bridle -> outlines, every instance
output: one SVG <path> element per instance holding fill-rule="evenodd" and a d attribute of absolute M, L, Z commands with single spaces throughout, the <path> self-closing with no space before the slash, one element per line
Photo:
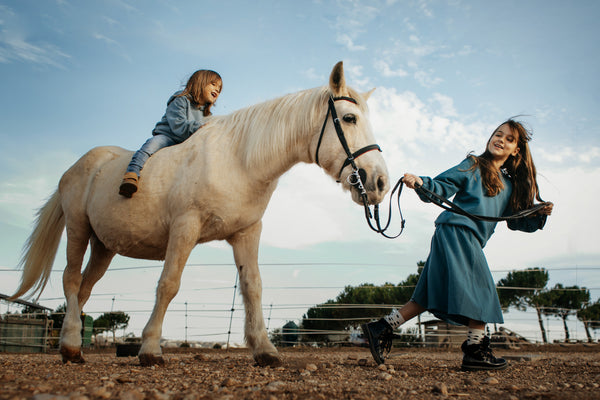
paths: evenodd
<path fill-rule="evenodd" d="M 348 101 L 358 105 L 356 100 L 350 97 L 345 96 L 335 97 L 330 96 L 328 100 L 328 109 L 320 134 L 316 150 L 315 159 L 317 165 L 321 166 L 319 162 L 319 151 L 329 116 L 331 114 L 335 129 L 339 140 L 347 156 L 337 176 L 338 182 L 343 170 L 346 166 L 351 165 L 353 170 L 352 174 L 358 179 L 356 182 L 360 183 L 361 195 L 366 194 L 358 173 L 358 169 L 354 161 L 358 157 L 370 151 L 377 150 L 380 152 L 382 151 L 379 145 L 375 144 L 368 145 L 360 149 L 353 153 L 350 151 L 335 108 L 334 102 L 340 100 Z"/>
<path fill-rule="evenodd" d="M 328 100 L 328 109 L 320 134 L 317 145 L 315 157 L 315 161 L 317 165 L 321 166 L 319 162 L 319 151 L 330 113 L 338 138 L 347 156 L 337 176 L 338 182 L 345 167 L 349 165 L 352 167 L 352 172 L 347 178 L 348 183 L 357 189 L 361 197 L 365 212 L 365 217 L 370 228 L 388 238 L 396 238 L 401 234 L 404 228 L 404 220 L 400 211 L 400 216 L 402 220 L 400 233 L 394 236 L 388 236 L 385 232 L 389 226 L 391 221 L 391 197 L 390 200 L 390 213 L 386 226 L 382 229 L 379 219 L 379 205 L 374 205 L 374 217 L 370 210 L 366 191 L 363 184 L 359 169 L 355 163 L 355 159 L 364 154 L 372 150 L 382 151 L 379 145 L 375 144 L 368 145 L 359 149 L 353 153 L 350 150 L 335 108 L 335 101 L 343 100 L 358 104 L 354 98 L 344 96 L 334 97 L 330 96 Z M 403 184 L 401 179 L 392 191 L 392 195 L 400 187 L 398 194 L 398 208 L 400 209 L 400 194 Z M 375 218 L 375 227 L 370 221 Z"/>
<path fill-rule="evenodd" d="M 334 101 L 343 100 L 358 104 L 356 100 L 347 96 L 334 97 L 330 96 L 328 102 L 328 110 L 319 137 L 315 157 L 316 164 L 320 166 L 319 159 L 319 151 L 329 116 L 331 114 L 335 129 L 339 140 L 347 156 L 337 176 L 338 182 L 345 167 L 349 165 L 352 167 L 352 172 L 347 178 L 348 183 L 359 191 L 365 212 L 365 217 L 370 228 L 385 237 L 391 239 L 399 237 L 403 232 L 405 224 L 400 205 L 400 197 L 404 185 L 403 178 L 399 179 L 391 192 L 388 211 L 388 220 L 384 227 L 380 226 L 379 205 L 374 205 L 374 211 L 372 215 L 368 202 L 368 197 L 361 178 L 360 172 L 354 160 L 367 152 L 375 150 L 382 151 L 379 145 L 373 144 L 363 147 L 352 153 L 349 148 L 335 108 Z M 494 217 L 475 215 L 464 210 L 451 201 L 417 184 L 416 189 L 427 197 L 431 202 L 448 211 L 465 216 L 473 220 L 495 222 L 512 220 L 529 216 L 535 214 L 550 203 L 545 202 L 539 203 L 528 209 L 520 211 L 510 216 Z M 400 231 L 395 235 L 389 235 L 385 233 L 389 227 L 392 217 L 392 198 L 397 191 L 397 203 L 401 222 Z M 371 221 L 375 220 L 375 227 Z"/>

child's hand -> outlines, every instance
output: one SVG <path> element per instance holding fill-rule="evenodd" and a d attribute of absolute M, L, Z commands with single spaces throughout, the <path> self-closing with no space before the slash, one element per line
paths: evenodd
<path fill-rule="evenodd" d="M 540 214 L 550 216 L 552 212 L 553 208 L 553 203 L 549 202 L 547 202 L 547 205 L 539 211 Z"/>
<path fill-rule="evenodd" d="M 403 179 L 403 181 L 409 188 L 414 189 L 416 184 L 417 185 L 422 185 L 423 183 L 422 179 L 420 177 L 413 174 L 405 173 Z"/>

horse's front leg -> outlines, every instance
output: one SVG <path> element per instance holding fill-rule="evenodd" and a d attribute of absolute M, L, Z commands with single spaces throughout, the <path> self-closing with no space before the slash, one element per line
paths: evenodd
<path fill-rule="evenodd" d="M 233 235 L 228 241 L 233 247 L 235 261 L 239 274 L 240 287 L 244 301 L 245 311 L 245 338 L 256 362 L 261 366 L 275 366 L 281 363 L 277 350 L 269 340 L 265 326 L 262 309 L 262 286 L 258 263 L 258 248 L 262 225 L 260 221 L 248 228 Z"/>
<path fill-rule="evenodd" d="M 188 218 L 182 217 L 174 221 L 171 226 L 163 270 L 156 291 L 156 300 L 152 314 L 142 333 L 142 343 L 138 357 L 142 366 L 162 365 L 164 362 L 160 345 L 160 340 L 162 333 L 162 326 L 168 305 L 178 292 L 180 286 L 181 276 L 187 260 L 197 241 L 199 230 L 199 225 L 196 218 L 188 216 Z"/>

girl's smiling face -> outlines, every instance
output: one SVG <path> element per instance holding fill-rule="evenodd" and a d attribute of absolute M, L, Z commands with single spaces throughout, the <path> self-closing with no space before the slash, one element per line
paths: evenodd
<path fill-rule="evenodd" d="M 489 140 L 487 146 L 488 151 L 496 161 L 501 161 L 502 164 L 510 155 L 515 156 L 519 153 L 518 140 L 518 132 L 513 131 L 508 124 L 503 124 L 497 128 Z"/>
<path fill-rule="evenodd" d="M 203 92 L 205 103 L 206 104 L 207 103 L 214 104 L 219 96 L 221 91 L 222 85 L 220 82 L 212 82 L 203 88 Z"/>

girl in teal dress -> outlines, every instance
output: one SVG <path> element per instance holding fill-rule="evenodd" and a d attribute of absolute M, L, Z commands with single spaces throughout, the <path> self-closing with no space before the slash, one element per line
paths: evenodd
<path fill-rule="evenodd" d="M 485 334 L 485 323 L 503 323 L 502 312 L 493 279 L 482 249 L 495 230 L 496 222 L 478 221 L 445 210 L 435 221 L 436 229 L 432 239 L 430 253 L 411 300 L 399 310 L 394 310 L 380 320 L 361 326 L 377 364 L 384 363 L 383 351 L 391 345 L 392 331 L 415 316 L 427 311 L 450 323 L 468 326 L 469 333 L 462 347 L 464 355 L 462 365 L 463 370 L 490 370 L 506 368 L 507 363 L 503 358 L 495 358 L 489 347 L 490 340 Z M 528 146 L 531 136 L 520 122 L 509 119 L 496 129 L 488 141 L 485 152 L 479 156 L 470 155 L 458 165 L 433 178 L 405 174 L 403 179 L 408 188 L 415 189 L 422 201 L 429 202 L 429 198 L 418 188 L 421 186 L 447 199 L 454 196 L 453 202 L 471 214 L 495 217 L 505 216 L 532 207 L 535 200 L 541 201 L 536 180 L 536 171 Z M 552 211 L 552 202 L 533 216 L 508 221 L 508 228 L 531 233 L 542 228 Z"/>

